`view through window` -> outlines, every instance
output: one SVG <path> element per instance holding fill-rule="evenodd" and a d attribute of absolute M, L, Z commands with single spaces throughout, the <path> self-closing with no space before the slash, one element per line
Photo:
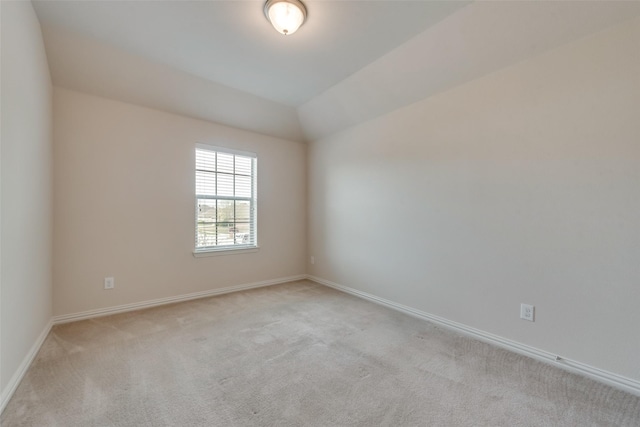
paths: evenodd
<path fill-rule="evenodd" d="M 241 152 L 199 144 L 196 148 L 196 169 L 195 173 L 196 187 L 196 251 L 207 251 L 253 247 L 257 247 L 256 226 L 256 174 L 257 160 L 255 154 Z"/>

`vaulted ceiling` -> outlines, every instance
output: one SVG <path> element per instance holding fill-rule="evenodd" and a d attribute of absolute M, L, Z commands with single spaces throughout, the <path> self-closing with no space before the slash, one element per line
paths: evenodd
<path fill-rule="evenodd" d="M 41 26 L 54 85 L 234 126 L 261 133 L 299 141 L 316 139 L 398 108 L 633 17 L 640 15 L 640 2 L 521 1 L 515 2 L 421 1 L 337 1 L 305 0 L 309 19 L 297 33 L 287 37 L 276 32 L 262 14 L 263 1 L 48 1 L 33 1 Z"/>

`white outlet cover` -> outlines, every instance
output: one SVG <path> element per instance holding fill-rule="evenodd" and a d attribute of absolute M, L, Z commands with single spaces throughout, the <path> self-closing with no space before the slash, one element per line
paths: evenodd
<path fill-rule="evenodd" d="M 533 305 L 525 304 L 521 304 L 520 314 L 520 318 L 529 321 L 534 322 L 535 316 L 535 308 Z"/>
<path fill-rule="evenodd" d="M 115 286 L 115 281 L 113 277 L 106 277 L 104 280 L 104 289 L 113 289 Z"/>

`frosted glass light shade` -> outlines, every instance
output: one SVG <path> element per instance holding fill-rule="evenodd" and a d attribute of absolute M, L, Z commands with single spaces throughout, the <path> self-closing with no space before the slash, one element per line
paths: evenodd
<path fill-rule="evenodd" d="M 264 7 L 264 13 L 275 29 L 282 34 L 286 35 L 290 35 L 297 31 L 299 27 L 303 24 L 306 18 L 306 7 L 298 0 L 268 0 Z"/>

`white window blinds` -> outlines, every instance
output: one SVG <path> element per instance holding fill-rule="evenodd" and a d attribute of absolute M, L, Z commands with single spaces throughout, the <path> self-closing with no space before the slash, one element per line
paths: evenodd
<path fill-rule="evenodd" d="M 198 144 L 196 150 L 195 186 L 196 190 L 196 238 L 195 247 L 196 251 L 205 251 L 257 247 L 256 212 L 256 177 L 257 159 L 255 154 L 240 152 Z"/>

